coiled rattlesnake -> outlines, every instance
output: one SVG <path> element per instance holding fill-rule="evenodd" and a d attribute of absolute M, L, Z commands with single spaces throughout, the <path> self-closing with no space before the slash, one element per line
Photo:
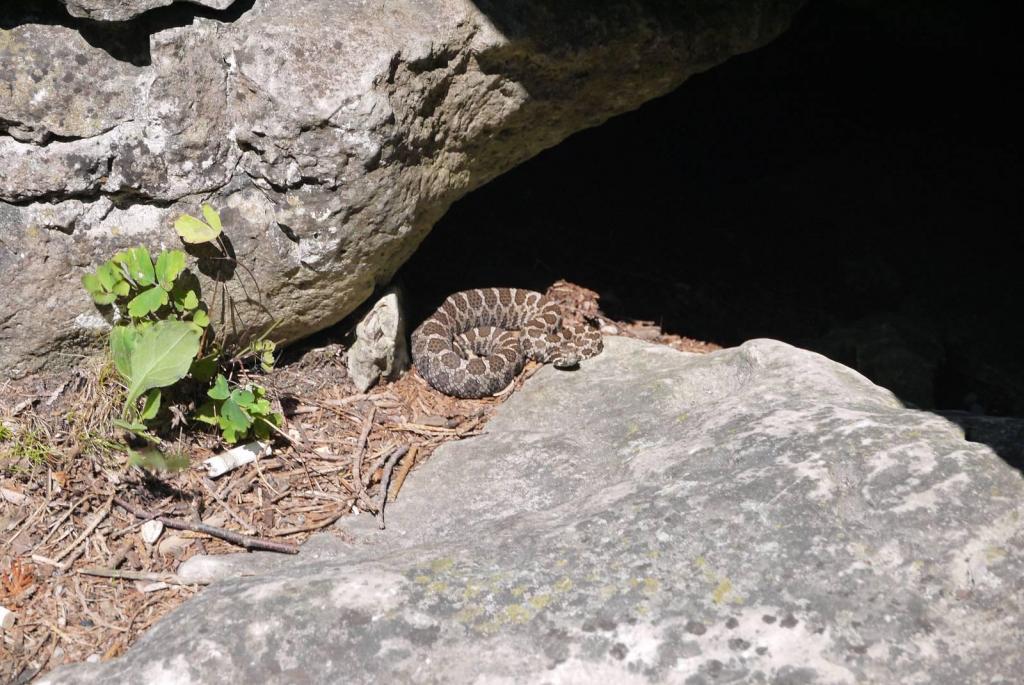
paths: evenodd
<path fill-rule="evenodd" d="M 527 359 L 552 363 L 558 368 L 573 367 L 581 360 L 598 354 L 603 348 L 600 332 L 581 325 L 563 325 L 560 306 L 539 292 L 513 288 L 487 288 L 459 292 L 449 296 L 438 310 L 421 324 L 412 334 L 412 358 L 419 373 L 437 390 L 460 398 L 477 398 L 492 394 L 506 387 L 522 369 Z"/>

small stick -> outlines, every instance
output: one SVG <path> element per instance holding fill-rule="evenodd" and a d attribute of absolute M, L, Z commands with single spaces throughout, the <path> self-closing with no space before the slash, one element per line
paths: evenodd
<path fill-rule="evenodd" d="M 37 549 L 42 546 L 45 545 L 67 518 L 69 518 L 77 507 L 89 497 L 87 495 L 80 498 L 79 500 L 72 504 L 68 511 L 63 514 L 58 521 L 51 525 L 50 531 L 47 534 L 35 547 Z"/>
<path fill-rule="evenodd" d="M 337 512 L 329 516 L 325 519 L 319 522 L 302 526 L 274 530 L 273 533 L 278 536 L 283 536 L 312 531 L 321 529 L 332 524 L 344 515 L 348 511 L 348 507 L 353 500 L 349 500 L 349 505 L 343 507 Z"/>
<path fill-rule="evenodd" d="M 392 453 L 394 448 L 388 447 L 380 452 L 370 469 L 363 474 L 362 486 L 364 489 L 369 486 L 371 480 L 378 469 L 382 468 Z"/>
<path fill-rule="evenodd" d="M 48 506 L 50 499 L 48 495 L 46 501 L 41 504 L 28 518 L 18 523 L 19 529 L 1 546 L 7 547 L 13 543 L 34 521 L 37 516 L 42 510 Z"/>
<path fill-rule="evenodd" d="M 381 530 L 385 530 L 384 515 L 384 507 L 386 503 L 389 485 L 391 477 L 391 473 L 395 465 L 409 450 L 409 446 L 402 446 L 394 449 L 384 466 L 378 494 L 377 509 L 378 526 Z"/>
<path fill-rule="evenodd" d="M 66 570 L 68 565 L 66 563 L 62 563 L 48 557 L 37 554 L 31 554 L 30 557 L 33 561 L 39 564 L 50 565 L 62 570 Z"/>
<path fill-rule="evenodd" d="M 180 519 L 159 515 L 150 515 L 150 513 L 138 508 L 119 497 L 114 497 L 113 502 L 139 518 L 153 518 L 159 521 L 169 528 L 202 533 L 216 537 L 248 549 L 259 549 L 291 554 L 297 554 L 299 550 L 298 546 L 288 543 L 281 543 L 265 539 L 237 533 L 199 522 L 191 522 Z"/>
<path fill-rule="evenodd" d="M 110 513 L 112 500 L 115 498 L 112 494 L 107 500 L 102 510 L 95 515 L 93 519 L 83 532 L 61 552 L 53 560 L 58 562 L 65 557 L 92 533 L 96 528 Z"/>
<path fill-rule="evenodd" d="M 406 478 L 416 461 L 417 454 L 419 446 L 415 445 L 410 448 L 409 456 L 404 460 L 395 477 L 394 492 L 390 494 L 389 503 L 396 501 Z"/>
<path fill-rule="evenodd" d="M 327 399 L 316 401 L 317 404 L 328 407 L 343 407 L 349 404 L 370 398 L 370 395 L 365 393 L 361 394 L 352 395 L 339 399 Z"/>
<path fill-rule="evenodd" d="M 77 573 L 86 575 L 131 580 L 162 582 L 170 584 L 185 586 L 207 584 L 202 581 L 186 582 L 176 574 L 103 568 L 99 567 L 86 567 L 78 570 Z"/>
<path fill-rule="evenodd" d="M 376 405 L 372 405 L 366 417 L 359 438 L 357 442 L 355 451 L 352 457 L 352 469 L 354 481 L 358 484 L 361 484 L 361 468 L 362 460 L 368 438 L 376 412 Z"/>
<path fill-rule="evenodd" d="M 251 534 L 255 532 L 251 525 L 248 523 L 231 507 L 228 504 L 221 495 L 217 493 L 210 478 L 202 477 L 200 481 L 209 493 L 232 518 L 245 530 L 246 534 Z"/>

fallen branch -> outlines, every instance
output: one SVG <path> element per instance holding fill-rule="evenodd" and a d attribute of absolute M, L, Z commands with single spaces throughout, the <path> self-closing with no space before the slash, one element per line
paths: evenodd
<path fill-rule="evenodd" d="M 415 464 L 419 446 L 415 445 L 410 448 L 410 453 L 399 469 L 395 479 L 395 491 L 389 495 L 388 503 L 395 502 L 407 476 Z"/>
<path fill-rule="evenodd" d="M 332 524 L 348 512 L 348 508 L 351 506 L 352 499 L 349 499 L 346 505 L 333 514 L 321 521 L 316 523 L 306 525 L 274 530 L 273 533 L 278 536 L 283 536 L 319 530 Z"/>
<path fill-rule="evenodd" d="M 128 580 L 159 582 L 183 586 L 188 586 L 204 584 L 209 581 L 202 581 L 186 582 L 176 574 L 126 570 L 96 567 L 85 567 L 77 571 L 78 574 Z M 128 629 L 116 628 L 123 631 Z"/>
<path fill-rule="evenodd" d="M 372 428 L 373 421 L 376 413 L 376 406 L 371 404 L 371 407 L 364 421 L 363 426 L 352 457 L 352 471 L 354 483 L 361 489 L 362 485 L 361 472 L 363 456 L 366 448 L 369 434 Z"/>
<path fill-rule="evenodd" d="M 139 518 L 151 518 L 159 521 L 169 528 L 207 534 L 248 549 L 258 549 L 283 553 L 296 554 L 300 551 L 298 546 L 288 543 L 283 543 L 238 533 L 221 528 L 199 522 L 191 522 L 180 519 L 159 515 L 153 515 L 141 509 L 118 497 L 114 497 L 113 502 Z"/>
<path fill-rule="evenodd" d="M 391 474 L 396 464 L 409 450 L 409 446 L 402 446 L 394 449 L 388 458 L 384 466 L 378 493 L 376 506 L 377 512 L 378 525 L 381 530 L 385 529 L 384 514 L 384 508 L 387 500 L 388 490 L 391 478 Z"/>

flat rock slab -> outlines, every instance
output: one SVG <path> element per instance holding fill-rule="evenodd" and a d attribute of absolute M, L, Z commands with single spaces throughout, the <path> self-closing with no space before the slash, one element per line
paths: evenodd
<path fill-rule="evenodd" d="M 605 352 L 573 373 L 544 368 L 501 408 L 482 436 L 445 446 L 418 470 L 389 512 L 388 530 L 380 534 L 364 516 L 347 523 L 360 542 L 338 545 L 313 563 L 280 562 L 265 575 L 220 582 L 166 617 L 119 660 L 58 670 L 43 683 L 615 682 L 932 683 L 1015 682 L 1024 669 L 1024 480 L 983 444 L 966 442 L 959 427 L 933 414 L 905 409 L 889 392 L 824 357 L 765 339 L 700 357 L 624 338 L 608 338 Z"/>

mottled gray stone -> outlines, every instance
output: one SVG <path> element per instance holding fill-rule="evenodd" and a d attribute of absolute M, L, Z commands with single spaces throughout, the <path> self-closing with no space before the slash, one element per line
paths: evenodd
<path fill-rule="evenodd" d="M 150 34 L 145 53 L 128 60 L 111 46 L 126 35 L 136 38 L 148 23 L 106 34 L 91 23 L 86 41 L 73 22 L 28 25 L 1 4 L 0 55 L 0 273 L 18 275 L 18 288 L 0 289 L 0 370 L 9 377 L 76 360 L 98 344 L 95 309 L 78 278 L 118 249 L 142 243 L 152 248 L 177 245 L 172 220 L 207 199 L 221 211 L 232 249 L 261 287 L 243 275 L 229 283 L 237 332 L 265 330 L 272 317 L 281 320 L 273 335 L 290 341 L 338 322 L 392 277 L 454 200 L 567 136 L 641 104 L 735 54 L 756 48 L 779 35 L 803 0 L 665 3 L 652 0 L 585 2 L 430 0 L 260 0 L 233 22 L 205 18 Z M 155 2 L 79 0 L 72 4 L 92 16 L 119 17 Z"/>
<path fill-rule="evenodd" d="M 482 436 L 446 445 L 415 472 L 388 514 L 388 530 L 379 533 L 368 516 L 345 522 L 357 544 L 319 543 L 319 562 L 281 558 L 269 574 L 219 582 L 168 616 L 118 660 L 60 670 L 42 682 L 80 683 L 349 682 L 983 683 L 1016 682 L 1024 668 L 1024 481 L 986 446 L 965 441 L 959 427 L 933 414 L 904 408 L 891 393 L 819 355 L 763 339 L 700 357 L 624 338 L 606 338 L 606 351 L 571 373 L 544 368 L 501 408 Z"/>
<path fill-rule="evenodd" d="M 231 5 L 235 0 L 59 0 L 66 6 L 68 11 L 72 16 L 89 18 L 106 21 L 122 21 L 130 19 L 150 9 L 171 5 L 176 1 L 189 4 L 200 5 L 216 9 L 224 9 Z"/>
<path fill-rule="evenodd" d="M 391 288 L 372 307 L 356 326 L 356 339 L 347 354 L 347 368 L 349 377 L 362 393 L 382 379 L 396 379 L 409 368 L 410 362 L 405 323 L 398 288 Z"/>

